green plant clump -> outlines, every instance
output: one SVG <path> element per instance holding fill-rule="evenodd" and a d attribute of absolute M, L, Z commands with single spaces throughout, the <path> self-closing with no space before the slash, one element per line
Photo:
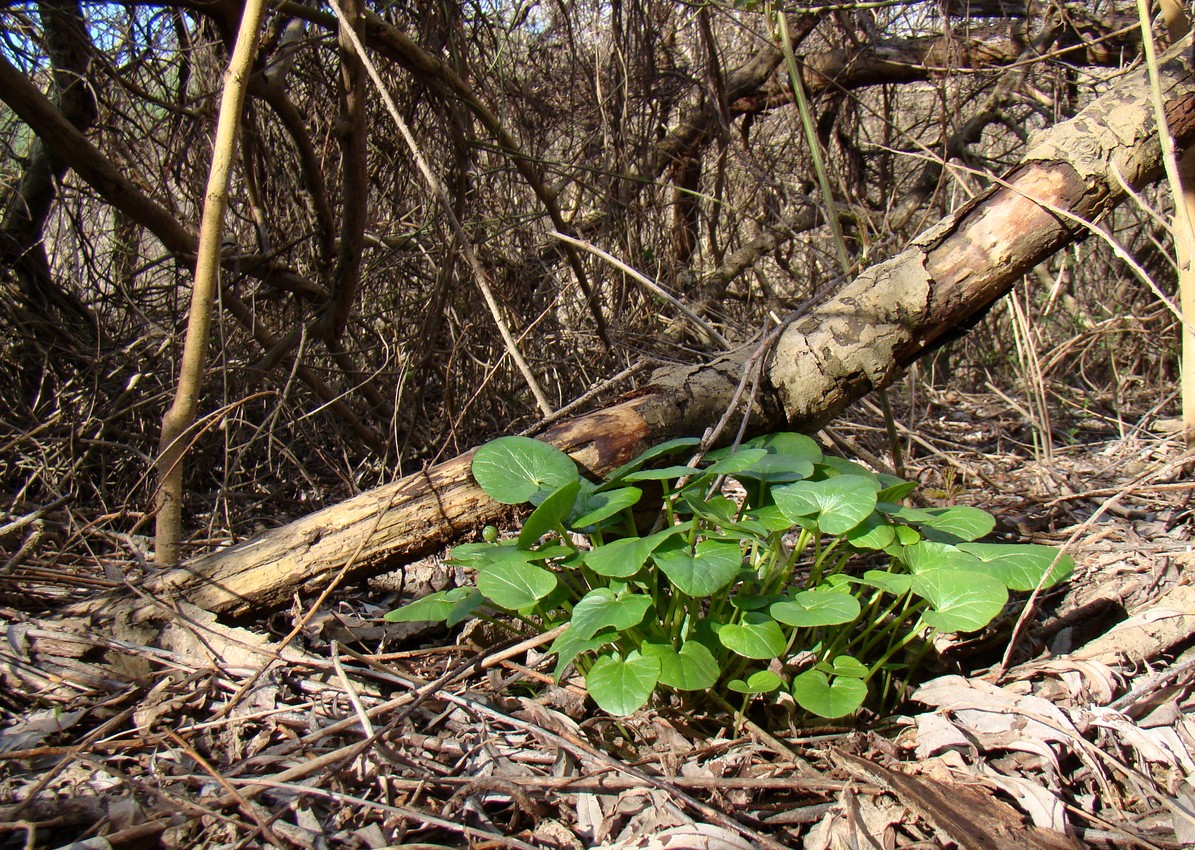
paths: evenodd
<path fill-rule="evenodd" d="M 985 628 L 1007 604 L 1009 592 L 1052 586 L 1071 575 L 1073 560 L 1049 547 L 975 542 L 992 531 L 995 519 L 980 508 L 961 506 L 921 509 L 901 504 L 916 485 L 822 453 L 812 439 L 796 433 L 777 433 L 708 454 L 694 465 L 650 466 L 671 455 L 695 449 L 698 439 L 680 439 L 660 444 L 596 483 L 582 476 L 569 456 L 533 438 L 503 437 L 480 448 L 472 463 L 473 477 L 499 503 L 536 505 L 515 539 L 499 541 L 492 527 L 483 541 L 455 547 L 451 560 L 477 570 L 476 587 L 436 592 L 389 613 L 390 621 L 443 621 L 451 626 L 469 617 L 504 612 L 541 631 L 568 624 L 549 650 L 557 656 L 557 676 L 572 662 L 585 674 L 586 688 L 601 709 L 626 716 L 646 704 L 656 690 L 734 692 L 748 697 L 788 689 L 799 706 L 811 715 L 832 718 L 852 714 L 869 698 L 880 708 L 901 697 L 935 633 L 971 632 Z"/>

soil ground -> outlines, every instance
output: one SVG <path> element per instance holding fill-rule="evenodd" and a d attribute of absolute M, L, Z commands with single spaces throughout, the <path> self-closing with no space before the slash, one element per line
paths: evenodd
<path fill-rule="evenodd" d="M 157 649 L 130 636 L 88 633 L 57 613 L 67 603 L 121 584 L 143 568 L 130 542 L 99 555 L 65 537 L 18 558 L 31 529 L 2 538 L 10 552 L 0 586 L 7 640 L 0 644 L 5 729 L 0 730 L 0 842 L 12 847 L 402 847 L 637 848 L 1189 847 L 1195 840 L 1195 728 L 1192 697 L 1195 550 L 1187 458 L 1156 398 L 1052 397 L 1050 422 L 1003 394 L 924 393 L 898 413 L 905 477 L 918 479 L 928 504 L 974 504 L 995 513 L 1001 538 L 1064 545 L 1079 567 L 1067 585 L 1010 608 L 995 629 L 952 647 L 950 661 L 894 718 L 863 717 L 846 725 L 797 726 L 785 711 L 755 706 L 746 716 L 665 703 L 618 721 L 596 711 L 577 682 L 552 683 L 539 641 L 491 644 L 484 630 L 428 631 L 380 620 L 397 601 L 393 578 L 340 591 L 278 651 L 311 600 L 229 625 L 192 610 L 177 611 L 178 628 L 194 636 L 194 652 Z M 866 401 L 832 426 L 826 439 L 854 458 L 891 466 L 884 421 Z M 405 568 L 405 591 L 458 578 L 433 559 Z M 53 511 L 38 518 L 39 533 L 54 534 Z"/>

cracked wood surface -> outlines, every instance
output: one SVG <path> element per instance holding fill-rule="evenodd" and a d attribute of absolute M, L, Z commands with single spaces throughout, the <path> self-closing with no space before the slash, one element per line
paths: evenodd
<path fill-rule="evenodd" d="M 1031 268 L 1089 231 L 1082 221 L 1095 221 L 1125 197 L 1121 182 L 1138 189 L 1162 175 L 1161 151 L 1143 70 L 1126 76 L 1074 118 L 1040 134 L 1018 166 L 967 205 L 924 232 L 902 253 L 863 272 L 836 296 L 787 326 L 766 363 L 767 385 L 752 418 L 753 430 L 773 429 L 786 421 L 796 430 L 814 431 L 859 397 L 896 379 L 910 364 L 978 319 Z M 348 563 L 347 579 L 379 573 L 438 548 L 467 531 L 498 519 L 509 509 L 488 500 L 468 475 L 471 452 L 146 580 L 142 587 L 150 596 L 175 595 L 213 612 L 242 614 L 256 607 L 286 604 L 295 594 L 317 592 Z M 658 373 L 640 394 L 612 407 L 559 424 L 541 437 L 567 451 L 594 473 L 607 472 L 646 447 L 680 434 L 699 434 L 718 419 L 731 400 L 752 352 L 746 348 L 699 367 L 673 367 Z M 1195 143 L 1195 81 L 1185 57 L 1189 39 L 1161 65 L 1162 85 L 1170 128 L 1180 152 Z M 111 600 L 97 600 L 81 607 L 93 613 L 103 611 Z"/>

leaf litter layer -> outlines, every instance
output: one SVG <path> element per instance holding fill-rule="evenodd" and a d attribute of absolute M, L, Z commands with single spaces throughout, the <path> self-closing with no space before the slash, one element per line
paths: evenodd
<path fill-rule="evenodd" d="M 574 681 L 554 684 L 545 650 L 555 634 L 505 641 L 481 627 L 429 632 L 380 620 L 398 598 L 384 583 L 336 596 L 280 648 L 311 600 L 228 627 L 204 612 L 182 607 L 156 649 L 134 627 L 101 636 L 27 609 L 10 593 L 3 608 L 6 727 L 0 735 L 4 827 L 14 841 L 47 848 L 102 835 L 109 845 L 363 847 L 833 847 L 850 845 L 1008 847 L 1189 846 L 1195 831 L 1195 729 L 1189 719 L 1195 596 L 1183 582 L 1192 562 L 1189 487 L 1177 440 L 1152 430 L 1158 423 L 1087 407 L 1084 415 L 1059 423 L 1048 458 L 1035 445 L 1031 420 L 1000 394 L 931 396 L 919 409 L 906 476 L 921 481 L 930 507 L 972 503 L 997 513 L 997 538 L 1065 545 L 1080 567 L 1069 583 L 1037 598 L 1030 618 L 1013 605 L 988 632 L 942 648 L 953 666 L 925 672 L 925 683 L 897 717 L 799 727 L 783 708 L 756 708 L 743 717 L 663 702 L 623 719 L 597 712 Z M 851 423 L 839 422 L 829 434 L 843 452 L 864 460 L 885 454 L 881 426 L 864 405 Z M 463 572 L 433 561 L 408 567 L 402 599 L 468 582 Z M 5 581 L 49 597 L 67 594 L 42 564 L 10 570 Z"/>

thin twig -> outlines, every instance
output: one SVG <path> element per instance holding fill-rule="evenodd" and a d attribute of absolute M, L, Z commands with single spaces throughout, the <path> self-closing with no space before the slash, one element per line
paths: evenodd
<path fill-rule="evenodd" d="M 165 734 L 191 758 L 198 764 L 235 799 L 239 808 L 255 822 L 263 837 L 276 847 L 282 848 L 286 846 L 271 829 L 268 820 L 255 804 L 241 795 L 235 787 L 218 771 L 190 744 L 172 730 L 166 730 Z"/>
<path fill-rule="evenodd" d="M 481 840 L 479 846 L 497 845 L 511 847 L 517 850 L 540 850 L 534 845 L 493 832 L 486 831 L 455 821 L 442 818 L 409 808 L 387 804 L 304 784 L 296 784 L 286 781 L 254 778 L 250 779 L 230 779 L 235 784 L 288 791 L 296 796 L 316 796 L 342 804 L 352 805 L 398 815 L 406 819 L 469 836 Z"/>
<path fill-rule="evenodd" d="M 1045 570 L 1026 602 L 1015 625 L 1000 663 L 994 670 L 994 679 L 998 681 L 1004 674 L 1011 662 L 1011 657 L 1018 642 L 1036 608 L 1036 601 L 1053 571 L 1057 562 L 1078 539 L 1085 532 L 1116 504 L 1133 492 L 1136 486 L 1166 474 L 1173 469 L 1182 467 L 1189 463 L 1195 455 L 1195 451 L 1189 450 L 1178 458 L 1139 476 L 1123 488 L 1115 495 L 1106 500 L 1094 511 L 1090 517 L 1077 527 L 1067 540 L 1062 544 L 1049 568 Z"/>
<path fill-rule="evenodd" d="M 542 419 L 531 427 L 520 432 L 520 436 L 527 436 L 538 433 L 551 424 L 571 414 L 614 385 L 636 374 L 651 365 L 650 361 L 640 360 L 611 377 L 602 381 L 568 404 Z"/>
<path fill-rule="evenodd" d="M 374 737 L 375 731 L 371 720 L 340 660 L 339 651 L 339 641 L 334 640 L 331 644 L 331 661 L 346 695 L 353 707 L 366 737 Z"/>
<path fill-rule="evenodd" d="M 743 824 L 719 810 L 691 796 L 664 777 L 650 775 L 635 767 L 622 762 L 580 740 L 553 732 L 538 725 L 503 713 L 476 700 L 447 691 L 441 691 L 439 698 L 498 723 L 529 732 L 564 750 L 579 756 L 594 760 L 616 771 L 633 777 L 668 793 L 712 823 L 733 831 L 769 850 L 788 850 L 784 846 L 773 839 Z M 407 677 L 387 671 L 388 678 L 413 690 L 420 690 L 422 686 Z"/>
<path fill-rule="evenodd" d="M 423 178 L 436 197 L 473 274 L 475 283 L 482 295 L 509 354 L 522 375 L 544 416 L 550 416 L 553 412 L 552 406 L 527 362 L 522 356 L 494 295 L 488 277 L 464 229 L 456 215 L 446 189 L 430 168 L 417 142 L 403 118 L 371 59 L 351 26 L 345 26 L 342 32 L 355 48 L 366 70 L 382 98 L 390 115 L 408 147 Z M 338 18 L 344 19 L 344 14 L 337 0 L 328 0 Z"/>
<path fill-rule="evenodd" d="M 611 264 L 631 277 L 654 294 L 666 301 L 682 313 L 712 339 L 725 349 L 731 348 L 731 343 L 719 332 L 686 305 L 662 287 L 624 262 L 591 243 L 553 230 L 548 234 L 559 240 L 589 252 Z"/>

